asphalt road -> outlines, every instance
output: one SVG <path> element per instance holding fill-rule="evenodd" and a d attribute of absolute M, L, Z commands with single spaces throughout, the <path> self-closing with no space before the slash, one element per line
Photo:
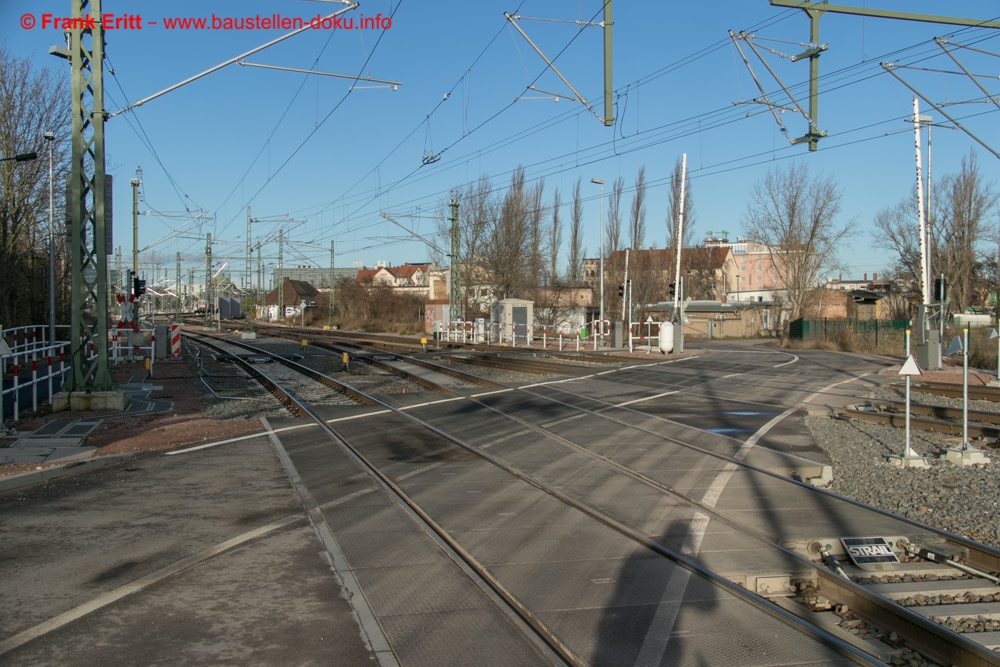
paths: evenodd
<path fill-rule="evenodd" d="M 374 656 L 365 642 L 300 500 L 267 437 L 259 437 L 230 445 L 177 456 L 150 455 L 125 460 L 103 469 L 0 495 L 0 568 L 3 578 L 3 603 L 0 608 L 0 665 L 213 665 L 224 663 L 247 665 L 371 665 Z"/>

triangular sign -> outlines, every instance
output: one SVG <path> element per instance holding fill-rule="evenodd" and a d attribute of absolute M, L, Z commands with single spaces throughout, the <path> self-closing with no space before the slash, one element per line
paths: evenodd
<path fill-rule="evenodd" d="M 901 376 L 919 376 L 923 374 L 917 363 L 912 355 L 909 355 L 898 373 Z"/>
<path fill-rule="evenodd" d="M 13 353 L 4 339 L 0 339 L 0 356 L 5 356 L 10 355 Z"/>
<path fill-rule="evenodd" d="M 961 336 L 954 336 L 945 353 L 945 356 L 949 356 L 958 352 L 963 351 L 963 344 Z"/>

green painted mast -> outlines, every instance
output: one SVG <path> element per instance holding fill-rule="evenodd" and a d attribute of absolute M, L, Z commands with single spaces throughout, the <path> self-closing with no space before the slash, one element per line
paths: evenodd
<path fill-rule="evenodd" d="M 117 387 L 109 371 L 108 337 L 109 322 L 108 303 L 108 262 L 111 233 L 109 222 L 111 207 L 105 163 L 103 76 L 104 38 L 100 0 L 75 0 L 72 7 L 73 29 L 69 31 L 69 50 L 71 71 L 72 151 L 70 191 L 67 206 L 69 210 L 71 267 L 71 335 L 70 339 L 71 371 L 63 391 L 77 392 L 111 391 Z M 84 30 L 88 14 L 95 27 Z"/>

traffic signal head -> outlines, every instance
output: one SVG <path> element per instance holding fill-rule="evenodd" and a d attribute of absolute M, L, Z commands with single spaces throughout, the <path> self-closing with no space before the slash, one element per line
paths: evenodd
<path fill-rule="evenodd" d="M 625 284 L 623 283 L 618 286 L 618 291 L 620 296 L 623 297 L 625 296 Z"/>
<path fill-rule="evenodd" d="M 673 298 L 676 294 L 676 282 L 673 282 L 669 283 L 669 295 Z"/>
<path fill-rule="evenodd" d="M 137 298 L 143 295 L 146 291 L 146 281 L 136 278 L 133 281 L 133 295 Z"/>

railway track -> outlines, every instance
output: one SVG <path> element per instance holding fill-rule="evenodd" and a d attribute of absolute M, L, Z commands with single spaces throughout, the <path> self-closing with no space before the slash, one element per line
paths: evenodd
<path fill-rule="evenodd" d="M 911 404 L 911 412 L 910 423 L 913 428 L 959 436 L 963 433 L 962 410 L 937 406 Z M 906 420 L 905 404 L 891 401 L 873 401 L 866 406 L 856 409 L 842 410 L 837 417 L 904 428 Z M 981 411 L 969 410 L 968 434 L 972 439 L 1000 438 L 1000 414 Z"/>
<path fill-rule="evenodd" d="M 959 384 L 926 382 L 914 382 L 910 385 L 912 391 L 952 398 L 963 398 L 963 386 Z M 978 385 L 970 385 L 968 389 L 969 400 L 980 400 L 996 402 L 1000 401 L 1000 387 L 994 387 Z M 897 387 L 902 388 L 904 384 L 896 384 Z"/>
<path fill-rule="evenodd" d="M 415 457 L 457 450 L 516 479 L 526 491 L 553 499 L 577 522 L 597 523 L 583 531 L 609 531 L 663 560 L 660 567 L 684 570 L 687 576 L 717 589 L 717 595 L 740 600 L 763 625 L 778 623 L 794 629 L 832 655 L 861 664 L 880 664 L 910 647 L 946 664 L 999 664 L 987 633 L 978 633 L 981 645 L 956 632 L 970 612 L 967 608 L 909 610 L 892 599 L 933 597 L 940 584 L 922 584 L 927 577 L 940 579 L 948 563 L 915 564 L 903 545 L 913 544 L 988 575 L 1000 569 L 1000 555 L 988 549 L 826 494 L 708 447 L 690 444 L 697 439 L 665 435 L 662 428 L 633 426 L 635 419 L 614 405 L 595 406 L 592 398 L 566 391 L 564 382 L 558 394 L 522 391 L 466 397 L 459 405 L 450 400 L 435 408 L 404 412 L 375 397 L 368 397 L 386 411 L 378 420 L 413 445 Z M 748 520 L 742 507 L 726 510 L 634 465 L 634 460 L 612 454 L 581 440 L 580 428 L 567 430 L 566 425 L 582 420 L 596 428 L 609 422 L 660 441 L 659 446 L 715 459 L 761 488 L 778 487 L 792 506 L 824 505 L 829 513 L 853 515 L 852 525 L 871 525 L 871 532 L 891 535 L 891 550 L 902 551 L 904 565 L 883 567 L 876 580 L 862 568 L 827 568 L 838 549 L 836 539 L 809 535 L 796 540 L 775 533 L 774 527 Z M 420 514 L 423 522 L 522 620 L 525 629 L 568 664 L 586 663 L 570 637 L 547 625 L 517 582 L 490 568 L 482 550 L 461 540 L 452 517 L 431 505 L 424 510 L 412 487 L 392 470 L 400 459 L 356 420 L 338 426 L 322 426 L 339 445 L 347 448 L 404 504 Z M 752 573 L 713 562 L 711 554 L 693 556 L 682 546 L 691 536 L 651 538 L 629 497 L 607 496 L 607 490 L 625 485 L 639 485 L 648 495 L 645 503 L 660 507 L 659 516 L 699 516 L 736 540 L 749 540 L 770 555 Z M 515 402 L 526 397 L 547 404 L 545 421 L 518 417 Z M 954 599 L 977 599 L 976 604 L 988 604 L 980 584 L 967 583 L 963 577 L 951 594 Z M 312 420 L 323 421 L 314 408 L 288 391 L 287 399 Z M 488 435 L 520 433 L 537 444 L 533 448 L 511 447 L 511 436 Z M 904 596 L 883 593 L 895 577 L 910 584 Z M 452 417 L 475 408 L 474 432 Z M 861 638 L 843 628 L 872 627 L 874 639 Z M 563 478 L 560 470 L 590 470 L 585 479 Z M 839 612 L 836 623 L 830 622 L 831 610 Z M 502 505 L 493 513 L 503 515 Z"/>

